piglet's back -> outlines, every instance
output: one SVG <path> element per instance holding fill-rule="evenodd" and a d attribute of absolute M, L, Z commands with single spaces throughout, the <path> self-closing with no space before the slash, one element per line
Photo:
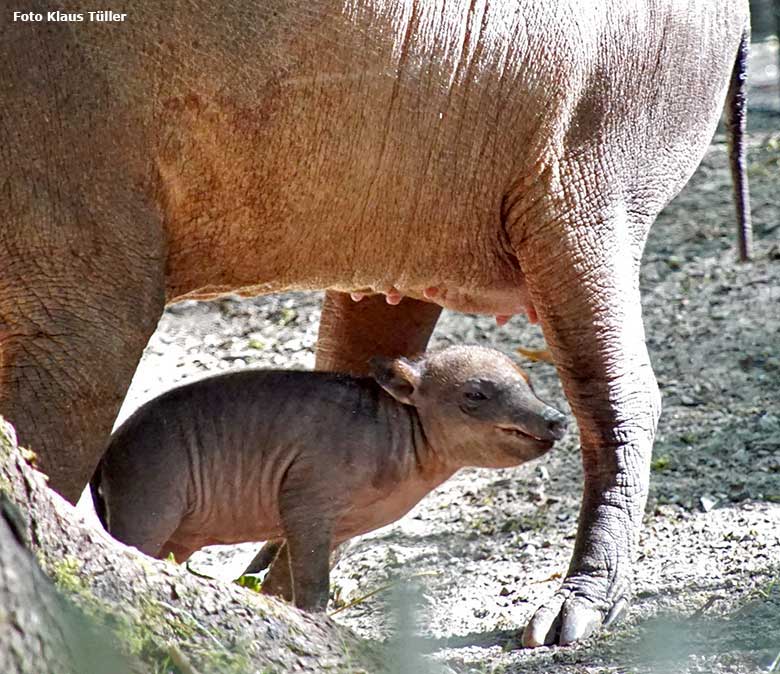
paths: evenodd
<path fill-rule="evenodd" d="M 365 447 L 377 445 L 376 435 L 384 436 L 385 415 L 397 407 L 373 380 L 332 373 L 260 370 L 245 370 L 199 380 L 171 390 L 140 407 L 115 433 L 103 461 L 106 491 L 136 490 L 142 484 L 147 497 L 187 511 L 182 533 L 208 529 L 223 531 L 224 541 L 261 539 L 279 524 L 278 497 L 281 483 L 292 462 L 307 454 L 305 463 L 319 466 L 316 478 L 329 483 L 342 464 L 354 464 L 353 456 L 365 456 Z M 234 530 L 239 521 L 258 527 L 257 531 Z"/>
<path fill-rule="evenodd" d="M 379 399 L 383 394 L 373 380 L 356 378 L 335 373 L 297 371 L 245 370 L 205 378 L 174 388 L 144 404 L 129 417 L 113 435 L 110 446 L 117 451 L 122 445 L 133 444 L 136 452 L 147 448 L 154 454 L 162 446 L 169 453 L 180 447 L 190 453 L 196 450 L 204 459 L 214 453 L 235 453 L 251 445 L 253 455 L 262 450 L 257 441 L 265 439 L 265 444 L 285 443 L 286 436 L 294 435 L 300 441 L 301 424 L 316 416 L 321 422 L 329 417 L 371 420 L 375 417 Z"/>

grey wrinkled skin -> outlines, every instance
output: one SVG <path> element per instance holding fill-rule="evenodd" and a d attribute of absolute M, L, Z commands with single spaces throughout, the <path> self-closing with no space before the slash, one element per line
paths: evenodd
<path fill-rule="evenodd" d="M 91 483 L 96 509 L 108 531 L 119 540 L 155 557 L 171 554 L 180 562 L 205 545 L 284 539 L 295 605 L 306 610 L 324 610 L 327 603 L 330 552 L 345 540 L 393 522 L 462 466 L 501 467 L 516 466 L 546 453 L 564 433 L 566 417 L 536 397 L 525 375 L 507 356 L 485 347 L 453 346 L 415 361 L 376 359 L 373 379 L 323 372 L 241 371 L 205 379 L 173 390 L 145 404 L 116 431 Z M 275 593 L 273 579 L 263 589 Z"/>
<path fill-rule="evenodd" d="M 566 643 L 582 638 L 626 604 L 648 486 L 649 462 L 661 402 L 645 345 L 640 304 L 639 265 L 647 233 L 658 212 L 685 184 L 706 151 L 728 93 L 734 140 L 745 122 L 739 93 L 749 17 L 747 0 L 556 0 L 450 0 L 442 4 L 418 0 L 287 0 L 165 3 L 137 0 L 125 10 L 112 0 L 94 0 L 90 10 L 128 11 L 128 21 L 110 26 L 11 22 L 12 11 L 48 11 L 45 0 L 6 0 L 0 19 L 0 410 L 17 428 L 20 442 L 34 448 L 53 488 L 74 502 L 95 468 L 138 361 L 166 303 L 187 297 L 326 289 L 316 368 L 364 374 L 369 356 L 415 355 L 423 350 L 442 306 L 470 312 L 537 315 L 580 431 L 585 483 L 576 544 L 566 579 L 524 630 L 525 644 Z M 375 296 L 350 304 L 350 291 L 409 297 L 393 308 Z M 731 166 L 744 169 L 744 143 L 734 142 Z M 738 201 L 746 209 L 745 175 L 736 181 Z M 62 10 L 84 10 L 68 0 Z"/>

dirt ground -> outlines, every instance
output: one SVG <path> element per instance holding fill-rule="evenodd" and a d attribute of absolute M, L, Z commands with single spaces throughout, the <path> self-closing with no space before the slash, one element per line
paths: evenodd
<path fill-rule="evenodd" d="M 745 265 L 735 263 L 735 227 L 724 137 L 718 134 L 700 168 L 683 193 L 662 213 L 649 238 L 642 278 L 646 332 L 651 356 L 665 401 L 654 452 L 652 482 L 640 548 L 632 611 L 620 625 L 573 648 L 518 649 L 517 632 L 540 602 L 554 591 L 567 565 L 574 541 L 581 485 L 581 471 L 575 430 L 545 459 L 508 471 L 464 470 L 397 523 L 354 542 L 333 573 L 334 608 L 378 589 L 379 593 L 333 617 L 367 639 L 388 639 L 397 655 L 397 672 L 632 672 L 780 672 L 780 340 L 780 123 L 776 82 L 776 42 L 766 42 L 755 48 L 751 78 L 750 170 L 755 236 L 755 261 Z M 189 302 L 169 307 L 149 345 L 122 414 L 185 378 L 238 367 L 311 368 L 319 313 L 319 294 L 293 294 L 247 301 Z M 445 313 L 436 331 L 433 345 L 467 342 L 489 344 L 511 353 L 516 346 L 541 347 L 541 332 L 518 317 L 499 329 L 491 319 Z M 203 551 L 191 561 L 194 569 L 228 579 L 238 574 L 256 549 L 255 545 Z M 539 393 L 561 409 L 568 410 L 553 368 L 544 364 L 527 365 Z"/>

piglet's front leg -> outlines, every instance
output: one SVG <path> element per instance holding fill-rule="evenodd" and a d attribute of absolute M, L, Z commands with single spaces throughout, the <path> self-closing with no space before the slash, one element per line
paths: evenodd
<path fill-rule="evenodd" d="M 278 568 L 286 553 L 289 559 L 289 575 L 292 581 L 292 600 L 296 607 L 309 612 L 321 612 L 326 610 L 329 596 L 329 586 L 330 554 L 332 543 L 332 527 L 326 504 L 319 503 L 317 499 L 307 498 L 307 493 L 292 489 L 280 495 L 280 508 L 286 541 L 273 566 Z"/>
<path fill-rule="evenodd" d="M 242 575 L 258 573 L 268 568 L 268 571 L 262 583 L 262 592 L 269 595 L 279 597 L 292 603 L 293 599 L 292 583 L 290 573 L 290 565 L 287 545 L 285 541 L 280 539 L 276 541 L 269 541 L 261 549 Z M 331 550 L 329 567 L 332 571 L 349 545 L 344 543 Z"/>
<path fill-rule="evenodd" d="M 329 595 L 329 555 L 331 543 L 330 529 L 319 522 L 312 522 L 310 526 L 288 532 L 287 545 L 289 553 L 293 592 L 293 601 L 296 607 L 309 612 L 317 612 L 326 611 Z"/>

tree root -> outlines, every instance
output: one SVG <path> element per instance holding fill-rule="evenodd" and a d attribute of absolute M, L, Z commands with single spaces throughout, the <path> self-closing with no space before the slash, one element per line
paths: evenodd
<path fill-rule="evenodd" d="M 381 654 L 324 616 L 308 616 L 277 600 L 263 596 L 232 584 L 196 577 L 170 562 L 154 560 L 112 539 L 106 532 L 91 527 L 66 501 L 47 487 L 45 477 L 30 465 L 31 453 L 18 449 L 12 427 L 0 417 L 0 497 L 5 496 L 0 525 L 0 623 L 7 622 L 15 629 L 0 629 L 0 672 L 17 672 L 90 674 L 100 672 L 210 672 L 228 673 L 267 672 L 382 672 Z M 24 549 L 26 543 L 40 564 Z"/>

